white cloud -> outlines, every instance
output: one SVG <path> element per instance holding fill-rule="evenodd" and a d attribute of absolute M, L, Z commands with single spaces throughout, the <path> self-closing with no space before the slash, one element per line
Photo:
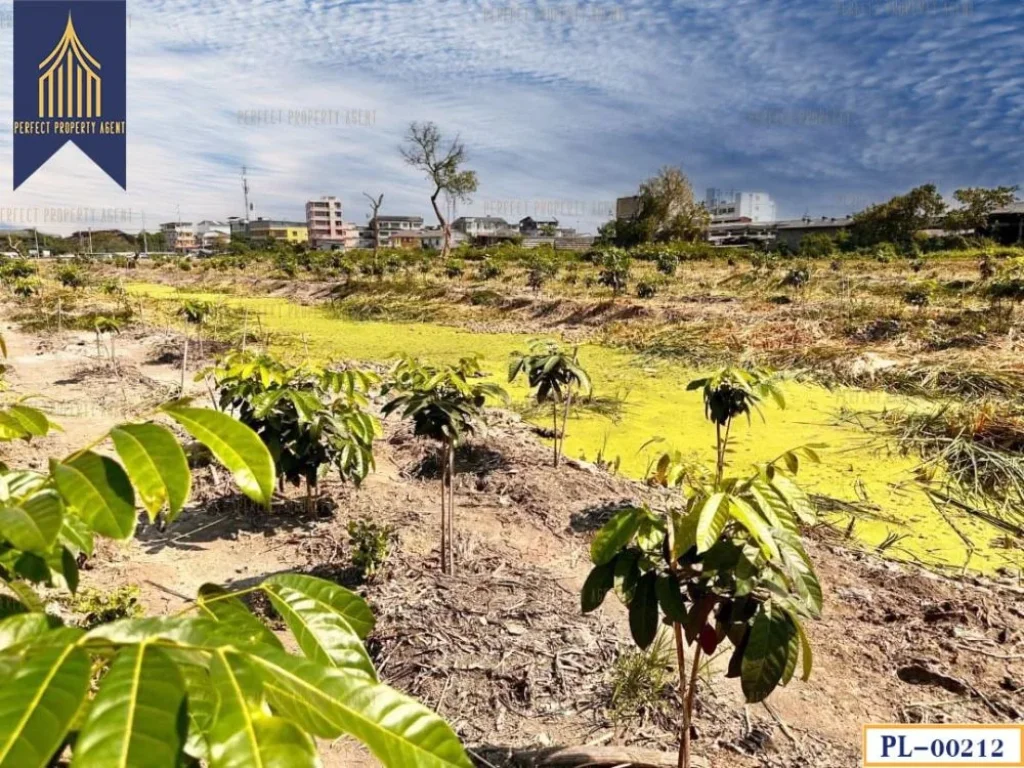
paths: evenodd
<path fill-rule="evenodd" d="M 970 14 L 927 12 L 901 16 L 882 3 L 859 5 L 872 11 L 850 16 L 848 4 L 802 0 L 625 0 L 621 2 L 472 2 L 468 0 L 385 0 L 349 2 L 314 0 L 222 0 L 214 4 L 180 0 L 132 1 L 129 37 L 129 189 L 127 195 L 72 148 L 65 148 L 17 192 L 11 192 L 11 136 L 0 133 L 0 207 L 123 208 L 146 212 L 148 226 L 175 218 L 221 218 L 242 213 L 240 165 L 248 165 L 258 215 L 301 219 L 303 201 L 321 194 L 339 194 L 350 219 L 362 221 L 366 208 L 361 192 L 385 193 L 386 211 L 429 215 L 426 181 L 403 164 L 396 150 L 411 120 L 431 120 L 465 140 L 482 185 L 468 213 L 512 199 L 549 207 L 562 201 L 566 223 L 592 230 L 603 218 L 590 213 L 666 163 L 681 163 L 701 193 L 704 186 L 754 188 L 775 194 L 786 214 L 843 212 L 834 200 L 891 194 L 931 178 L 946 184 L 1014 182 L 1024 164 L 1019 132 L 1024 112 L 1024 55 L 1018 42 L 1024 11 L 1011 2 L 974 3 Z M 288 111 L 361 109 L 374 115 L 373 125 L 289 126 Z M 0 39 L 0 123 L 11 124 L 10 37 Z M 237 116 L 247 110 L 281 110 L 286 124 L 242 125 Z M 817 110 L 851 117 L 817 124 L 806 116 Z M 782 116 L 774 122 L 750 117 L 768 112 Z"/>

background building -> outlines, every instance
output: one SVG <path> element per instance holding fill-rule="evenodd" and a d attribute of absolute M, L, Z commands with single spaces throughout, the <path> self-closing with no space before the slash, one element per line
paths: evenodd
<path fill-rule="evenodd" d="M 247 238 L 257 240 L 268 240 L 277 242 L 300 243 L 308 242 L 309 238 L 307 224 L 301 222 L 258 218 L 249 222 L 247 228 Z"/>
<path fill-rule="evenodd" d="M 314 247 L 321 248 L 336 245 L 344 248 L 344 224 L 342 216 L 342 206 L 340 200 L 333 196 L 324 196 L 320 200 L 308 201 L 305 206 L 308 235 L 309 240 Z"/>
<path fill-rule="evenodd" d="M 793 252 L 798 251 L 803 238 L 814 233 L 823 233 L 835 239 L 841 231 L 848 229 L 853 225 L 853 217 L 844 217 L 840 218 L 824 217 L 817 219 L 808 218 L 778 222 L 776 226 L 776 242 L 785 245 Z"/>
<path fill-rule="evenodd" d="M 197 247 L 206 250 L 216 250 L 224 247 L 231 241 L 231 229 L 229 223 L 211 220 L 204 220 L 195 225 L 194 234 Z"/>
<path fill-rule="evenodd" d="M 731 192 L 727 194 L 717 188 L 709 188 L 706 194 L 705 205 L 712 217 L 712 223 L 742 222 L 775 222 L 777 213 L 775 201 L 765 192 Z"/>
<path fill-rule="evenodd" d="M 458 217 L 452 224 L 452 229 L 463 233 L 469 236 L 475 236 L 493 234 L 511 229 L 511 225 L 501 217 L 484 217 Z"/>
<path fill-rule="evenodd" d="M 191 222 L 168 222 L 161 225 L 161 231 L 164 236 L 167 249 L 171 251 L 184 252 L 195 250 L 198 246 L 194 227 Z"/>
<path fill-rule="evenodd" d="M 640 197 L 635 195 L 633 196 L 624 197 L 616 199 L 616 218 L 620 220 L 627 219 L 633 219 L 639 214 L 640 204 Z"/>
<path fill-rule="evenodd" d="M 380 244 L 382 248 L 390 246 L 391 234 L 405 232 L 419 232 L 423 227 L 424 221 L 423 217 L 415 216 L 380 216 L 375 219 L 379 223 Z M 370 247 L 372 247 L 375 218 L 371 218 L 367 225 L 369 236 Z"/>

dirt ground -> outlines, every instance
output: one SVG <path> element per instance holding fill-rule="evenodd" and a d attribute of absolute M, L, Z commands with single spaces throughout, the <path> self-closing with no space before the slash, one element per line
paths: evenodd
<path fill-rule="evenodd" d="M 303 570 L 352 584 L 346 524 L 362 515 L 396 526 L 398 540 L 387 571 L 370 586 L 360 586 L 380 618 L 369 645 L 385 681 L 420 698 L 450 721 L 482 766 L 513 765 L 513 753 L 562 745 L 629 745 L 655 750 L 674 750 L 677 738 L 670 713 L 645 710 L 623 721 L 610 718 L 611 671 L 616 658 L 631 648 L 624 609 L 612 597 L 593 615 L 580 615 L 579 590 L 589 570 L 588 545 L 593 532 L 616 508 L 643 500 L 651 490 L 578 461 L 554 470 L 548 449 L 515 414 L 494 412 L 487 432 L 457 456 L 457 575 L 441 576 L 436 555 L 439 480 L 429 447 L 396 423 L 389 423 L 376 451 L 377 469 L 358 491 L 329 481 L 315 520 L 286 498 L 268 514 L 255 511 L 235 494 L 225 471 L 198 469 L 194 502 L 167 531 L 144 525 L 131 543 L 104 546 L 86 566 L 84 586 L 139 585 L 147 611 L 158 614 L 181 610 L 204 582 L 241 586 L 282 570 Z M 1024 722 L 1024 588 L 972 578 L 957 580 L 848 549 L 840 534 L 823 527 L 810 532 L 809 548 L 825 590 L 824 618 L 807 626 L 816 656 L 812 679 L 775 692 L 768 707 L 744 707 L 737 682 L 723 678 L 718 658 L 701 678 L 694 750 L 713 768 L 760 766 L 831 768 L 859 765 L 861 725 L 878 722 Z M 178 340 L 156 331 L 132 330 L 118 339 L 116 369 L 98 355 L 92 334 L 29 335 L 6 323 L 2 329 L 9 351 L 8 396 L 34 395 L 65 430 L 38 442 L 6 448 L 5 463 L 42 467 L 47 458 L 80 448 L 120 421 L 140 417 L 179 387 Z M 374 764 L 357 745 L 345 740 L 321 746 L 325 766 Z M 204 402 L 211 397 L 203 383 L 189 382 L 189 393 Z"/>

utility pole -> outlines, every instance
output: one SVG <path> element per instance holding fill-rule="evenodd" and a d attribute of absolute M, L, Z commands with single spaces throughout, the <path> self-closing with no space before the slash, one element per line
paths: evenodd
<path fill-rule="evenodd" d="M 250 220 L 249 186 L 247 179 L 247 166 L 242 166 L 242 181 L 245 210 L 244 219 L 245 223 L 248 224 Z"/>
<path fill-rule="evenodd" d="M 145 215 L 143 212 L 142 217 L 142 232 L 144 244 L 143 254 L 144 253 L 148 254 L 148 244 L 146 228 L 145 219 Z"/>
<path fill-rule="evenodd" d="M 41 252 L 39 248 L 38 233 L 38 228 L 34 228 L 35 246 L 35 255 L 37 259 L 41 257 Z"/>
<path fill-rule="evenodd" d="M 89 236 L 89 255 L 91 256 L 93 253 L 93 246 L 91 226 L 90 226 L 88 230 Z"/>

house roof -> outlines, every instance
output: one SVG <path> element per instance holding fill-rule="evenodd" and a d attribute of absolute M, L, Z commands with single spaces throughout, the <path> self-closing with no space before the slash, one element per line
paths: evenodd
<path fill-rule="evenodd" d="M 509 225 L 507 221 L 500 217 L 482 216 L 467 216 L 465 217 L 460 217 L 455 221 L 464 221 L 462 222 L 472 221 L 484 223 L 491 223 L 508 227 Z"/>
<path fill-rule="evenodd" d="M 838 228 L 852 225 L 853 221 L 853 217 L 820 217 L 822 218 L 808 220 L 804 219 L 780 221 L 775 223 L 777 229 L 804 229 L 827 228 Z"/>
<path fill-rule="evenodd" d="M 271 219 L 256 219 L 249 222 L 250 229 L 255 226 L 264 227 L 290 227 L 307 228 L 307 223 L 303 221 L 269 220 Z"/>
<path fill-rule="evenodd" d="M 993 211 L 994 214 L 1024 214 L 1024 201 L 1016 201 L 1006 206 Z"/>

